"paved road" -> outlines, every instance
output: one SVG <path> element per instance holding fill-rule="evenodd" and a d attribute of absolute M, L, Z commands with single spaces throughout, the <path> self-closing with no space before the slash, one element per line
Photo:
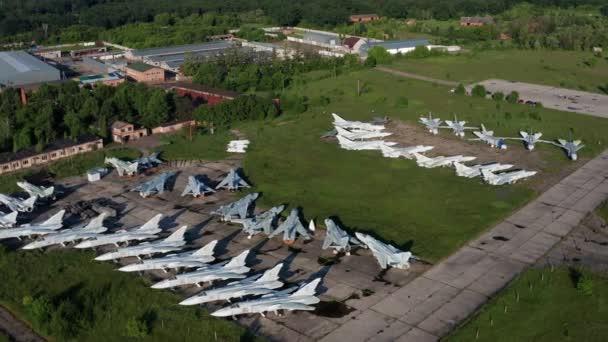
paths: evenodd
<path fill-rule="evenodd" d="M 383 299 L 323 338 L 324 342 L 335 341 L 434 341 L 446 334 L 473 313 L 495 293 L 504 287 L 517 275 L 536 262 L 575 228 L 586 215 L 608 197 L 608 151 L 592 160 L 511 216 L 430 269 L 421 276 Z"/>
<path fill-rule="evenodd" d="M 0 330 L 6 334 L 11 338 L 11 341 L 20 342 L 44 342 L 45 340 L 37 334 L 26 324 L 15 317 L 7 310 L 0 306 Z"/>
<path fill-rule="evenodd" d="M 415 79 L 435 83 L 441 85 L 447 86 L 454 87 L 458 86 L 458 82 L 443 80 L 406 72 L 401 71 L 381 66 L 378 66 L 374 69 L 384 72 L 392 74 L 396 76 Z"/>

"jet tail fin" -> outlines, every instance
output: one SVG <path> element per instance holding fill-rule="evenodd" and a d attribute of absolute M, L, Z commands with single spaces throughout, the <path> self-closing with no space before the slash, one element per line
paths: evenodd
<path fill-rule="evenodd" d="M 184 235 L 188 227 L 189 226 L 185 225 L 183 226 L 174 232 L 169 236 L 164 240 L 166 241 L 183 241 L 184 239 Z"/>
<path fill-rule="evenodd" d="M 240 267 L 245 266 L 245 262 L 248 255 L 250 251 L 246 250 L 239 255 L 231 259 L 229 263 L 224 266 L 225 268 Z"/>
<path fill-rule="evenodd" d="M 162 217 L 162 214 L 158 214 L 152 218 L 139 228 L 136 230 L 139 231 L 154 230 L 158 228 L 160 221 Z"/>
<path fill-rule="evenodd" d="M 23 201 L 23 204 L 28 207 L 33 207 L 35 204 L 38 198 L 37 196 L 32 196 Z"/>
<path fill-rule="evenodd" d="M 321 280 L 321 278 L 317 278 L 312 281 L 298 289 L 295 293 L 292 294 L 292 296 L 314 296 L 316 293 L 316 289 Z"/>
<path fill-rule="evenodd" d="M 492 180 L 497 178 L 497 176 L 493 173 L 491 171 L 482 169 L 481 171 L 482 175 L 485 180 Z"/>
<path fill-rule="evenodd" d="M 103 226 L 103 222 L 105 219 L 107 215 L 107 213 L 103 212 L 105 213 L 102 213 L 95 218 L 90 221 L 83 229 L 93 229 L 98 228 Z"/>
<path fill-rule="evenodd" d="M 460 163 L 461 162 L 454 162 L 453 164 L 456 170 L 457 174 L 462 174 L 470 169 L 469 167 L 465 165 Z"/>
<path fill-rule="evenodd" d="M 218 242 L 217 240 L 214 240 L 202 247 L 192 254 L 193 256 L 212 255 L 214 254 L 214 250 L 216 245 Z"/>
<path fill-rule="evenodd" d="M 279 273 L 283 267 L 283 263 L 279 263 L 271 269 L 268 270 L 263 274 L 264 275 L 255 282 L 261 283 L 259 282 L 274 281 L 279 280 Z"/>
<path fill-rule="evenodd" d="M 347 120 L 345 120 L 335 113 L 332 113 L 333 119 L 334 117 L 334 122 L 344 122 Z"/>
<path fill-rule="evenodd" d="M 54 186 L 51 186 L 47 188 L 43 191 L 45 197 L 49 197 L 53 195 L 54 191 Z"/>
<path fill-rule="evenodd" d="M 62 224 L 64 215 L 66 211 L 65 210 L 61 210 L 48 219 L 42 224 L 47 225 L 53 225 Z"/>
<path fill-rule="evenodd" d="M 17 220 L 18 212 L 16 211 L 12 211 L 11 213 L 7 214 L 3 217 L 3 219 L 12 224 L 15 224 Z"/>

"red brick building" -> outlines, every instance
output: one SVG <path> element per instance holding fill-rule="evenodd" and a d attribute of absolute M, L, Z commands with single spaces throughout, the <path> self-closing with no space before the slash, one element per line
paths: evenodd
<path fill-rule="evenodd" d="M 489 16 L 486 16 L 482 17 L 461 17 L 460 22 L 460 26 L 468 26 L 479 27 L 494 23 L 493 22 L 493 18 Z"/>
<path fill-rule="evenodd" d="M 111 132 L 113 141 L 119 143 L 123 144 L 131 141 L 136 140 L 148 135 L 148 130 L 145 128 L 135 129 L 134 125 L 130 123 L 122 121 L 115 121 L 111 127 Z"/>
<path fill-rule="evenodd" d="M 350 22 L 354 23 L 361 22 L 370 22 L 375 21 L 380 19 L 379 15 L 375 14 L 362 14 L 360 15 L 351 15 L 349 18 Z"/>
<path fill-rule="evenodd" d="M 240 95 L 239 93 L 226 90 L 220 90 L 196 84 L 184 82 L 177 82 L 177 83 L 162 85 L 165 89 L 174 91 L 181 96 L 187 96 L 194 100 L 198 100 L 202 101 L 208 105 L 213 105 L 228 100 L 232 100 Z"/>
<path fill-rule="evenodd" d="M 132 63 L 126 66 L 126 76 L 138 82 L 149 83 L 157 83 L 165 81 L 165 71 L 164 69 L 140 62 Z"/>

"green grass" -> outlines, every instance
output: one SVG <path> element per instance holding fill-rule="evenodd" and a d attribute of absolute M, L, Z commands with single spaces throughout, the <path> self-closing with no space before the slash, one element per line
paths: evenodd
<path fill-rule="evenodd" d="M 608 201 L 604 201 L 596 210 L 596 214 L 601 217 L 604 221 L 604 222 L 608 223 Z"/>
<path fill-rule="evenodd" d="M 486 304 L 476 316 L 445 339 L 447 341 L 490 341 L 494 342 L 505 341 L 605 341 L 608 333 L 608 277 L 604 274 L 596 274 L 582 270 L 582 276 L 590 280 L 592 287 L 592 295 L 587 295 L 576 287 L 576 271 L 560 268 L 552 271 L 545 269 L 536 269 L 528 271 L 517 279 L 497 296 Z"/>
<path fill-rule="evenodd" d="M 194 135 L 191 142 L 183 134 L 175 134 L 161 138 L 169 144 L 161 146 L 158 150 L 161 152 L 161 157 L 165 160 L 214 160 L 227 158 L 229 154 L 226 150 L 227 143 L 234 138 L 233 134 L 227 131 L 220 131 L 213 135 L 200 133 Z"/>
<path fill-rule="evenodd" d="M 114 264 L 93 262 L 94 253 L 69 250 L 62 250 L 45 253 L 41 252 L 10 251 L 0 246 L 0 272 L 3 276 L 0 285 L 0 303 L 31 323 L 37 331 L 56 340 L 93 341 L 114 341 L 127 340 L 127 321 L 136 319 L 144 323 L 148 330 L 147 341 L 234 341 L 255 339 L 244 329 L 229 321 L 211 317 L 204 309 L 197 307 L 185 307 L 177 305 L 180 299 L 177 295 L 167 291 L 160 291 L 149 288 L 150 282 L 136 275 L 117 272 Z M 49 304 L 44 311 L 36 305 L 32 305 L 32 301 L 40 302 L 42 297 L 48 299 Z"/>
<path fill-rule="evenodd" d="M 0 342 L 10 342 L 9 336 L 4 333 L 0 331 Z"/>
<path fill-rule="evenodd" d="M 389 66 L 393 68 L 436 78 L 450 80 L 468 84 L 492 78 L 520 81 L 601 93 L 599 86 L 605 86 L 608 78 L 608 59 L 595 57 L 590 52 L 513 50 L 498 50 L 496 51 L 484 51 L 452 56 L 444 56 L 421 59 L 404 59 L 396 61 Z"/>

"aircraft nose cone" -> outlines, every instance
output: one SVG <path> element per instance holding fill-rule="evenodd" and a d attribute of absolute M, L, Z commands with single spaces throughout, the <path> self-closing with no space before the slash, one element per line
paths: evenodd
<path fill-rule="evenodd" d="M 104 254 L 95 258 L 94 260 L 101 261 L 106 261 L 111 260 L 113 259 L 111 255 L 109 254 Z"/>
<path fill-rule="evenodd" d="M 179 303 L 181 305 L 192 305 L 199 304 L 196 302 L 196 298 L 198 297 L 191 297 L 184 300 Z"/>
<path fill-rule="evenodd" d="M 151 288 L 158 289 L 162 289 L 170 287 L 167 285 L 169 284 L 168 281 L 165 280 L 152 285 Z"/>
<path fill-rule="evenodd" d="M 36 248 L 37 247 L 33 244 L 29 244 L 24 246 L 21 248 L 24 250 L 31 250 Z"/>
<path fill-rule="evenodd" d="M 218 317 L 226 317 L 231 315 L 230 312 L 230 310 L 226 309 L 221 309 L 216 311 L 210 314 L 213 316 Z"/>

